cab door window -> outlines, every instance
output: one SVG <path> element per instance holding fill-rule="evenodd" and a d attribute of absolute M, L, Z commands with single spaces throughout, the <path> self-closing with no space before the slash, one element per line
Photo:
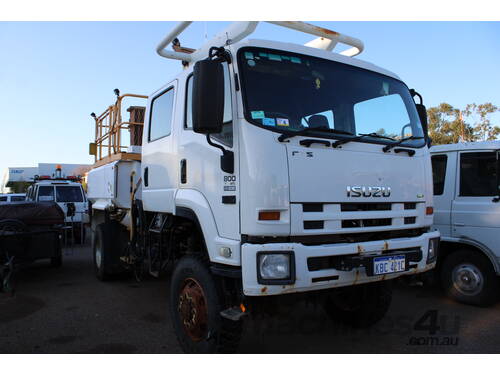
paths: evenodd
<path fill-rule="evenodd" d="M 471 152 L 469 153 L 462 153 L 460 156 L 460 196 L 473 196 L 477 197 L 486 196 L 497 196 L 499 191 L 498 186 L 498 181 L 497 152 Z"/>
<path fill-rule="evenodd" d="M 170 135 L 171 131 L 173 114 L 174 88 L 170 88 L 152 100 L 151 108 L 150 123 L 148 140 L 151 142 L 164 137 Z"/>
<path fill-rule="evenodd" d="M 224 102 L 224 110 L 223 125 L 221 133 L 215 134 L 211 134 L 211 138 L 215 139 L 232 148 L 233 142 L 232 108 L 231 97 L 230 77 L 228 65 L 225 61 L 223 64 L 224 78 L 224 93 L 225 97 Z M 185 129 L 192 129 L 192 97 L 193 77 L 192 75 L 188 77 L 186 89 L 186 104 L 185 108 L 186 112 L 185 117 Z"/>
<path fill-rule="evenodd" d="M 39 186 L 38 191 L 38 201 L 54 201 L 54 187 L 52 186 Z"/>

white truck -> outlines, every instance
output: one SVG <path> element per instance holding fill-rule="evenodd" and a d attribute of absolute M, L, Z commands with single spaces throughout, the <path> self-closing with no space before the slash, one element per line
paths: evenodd
<path fill-rule="evenodd" d="M 96 142 L 90 145 L 90 153 L 96 155 L 96 166 L 88 174 L 88 196 L 92 203 L 93 246 L 96 274 L 101 281 L 128 268 L 139 275 L 145 270 L 157 276 L 169 265 L 174 265 L 170 293 L 170 312 L 176 335 L 185 352 L 223 352 L 236 350 L 245 315 L 297 298 L 315 299 L 331 316 L 361 327 L 373 324 L 384 316 L 391 302 L 391 278 L 430 271 L 435 264 L 440 233 L 430 229 L 433 220 L 432 179 L 424 105 L 415 103 L 413 96 L 420 96 L 393 73 L 353 57 L 361 52 L 364 44 L 358 39 L 302 22 L 272 22 L 277 25 L 314 35 L 316 39 L 305 45 L 248 39 L 258 22 L 236 22 L 196 50 L 182 47 L 177 37 L 191 22 L 180 22 L 156 48 L 161 56 L 182 61 L 183 71 L 147 98 L 141 144 L 137 144 L 138 115 L 125 121 L 120 118 L 121 100 L 131 94 L 121 95 L 116 89 L 117 101 L 101 115 L 92 114 L 96 123 Z M 119 141 L 123 129 L 131 130 L 130 148 L 123 148 Z M 340 54 L 332 51 L 338 42 L 351 46 Z M 165 49 L 172 42 L 173 50 Z"/>
<path fill-rule="evenodd" d="M 440 252 L 436 268 L 444 289 L 452 298 L 463 303 L 486 306 L 498 301 L 500 266 L 500 202 L 499 161 L 500 141 L 485 141 L 487 142 L 464 143 L 435 146 L 431 147 L 434 185 L 434 197 L 435 211 L 434 226 L 442 234 Z"/>
<path fill-rule="evenodd" d="M 56 202 L 63 211 L 65 215 L 65 224 L 64 231 L 65 237 L 70 238 L 77 243 L 84 243 L 86 232 L 85 225 L 89 223 L 89 204 L 84 190 L 80 182 L 81 178 L 77 176 L 62 176 L 59 168 L 53 176 L 35 176 L 35 183 L 28 188 L 26 195 L 26 201 L 45 202 Z"/>

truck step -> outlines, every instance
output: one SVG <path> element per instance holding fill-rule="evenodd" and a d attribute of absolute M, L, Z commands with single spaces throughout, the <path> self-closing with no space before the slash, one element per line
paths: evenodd
<path fill-rule="evenodd" d="M 232 307 L 227 309 L 220 312 L 220 315 L 224 318 L 234 321 L 238 321 L 247 314 L 244 310 L 243 312 L 240 307 Z"/>

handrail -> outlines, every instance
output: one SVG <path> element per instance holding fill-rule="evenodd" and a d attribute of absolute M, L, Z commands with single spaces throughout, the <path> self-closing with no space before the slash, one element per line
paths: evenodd
<path fill-rule="evenodd" d="M 144 95 L 132 94 L 128 94 L 118 95 L 115 103 L 111 105 L 98 116 L 93 113 L 91 114 L 95 121 L 95 138 L 94 142 L 95 146 L 95 163 L 105 158 L 122 152 L 126 150 L 128 146 L 122 145 L 121 131 L 127 129 L 130 131 L 134 126 L 143 126 L 143 122 L 125 121 L 122 120 L 122 103 L 125 98 L 132 98 L 147 99 L 148 97 Z"/>
<path fill-rule="evenodd" d="M 155 51 L 162 57 L 184 61 L 188 63 L 197 61 L 206 58 L 209 48 L 213 46 L 220 46 L 233 44 L 243 39 L 254 32 L 259 22 L 257 21 L 246 21 L 234 22 L 225 29 L 199 48 L 190 53 L 179 51 L 165 49 L 194 21 L 181 21 L 161 40 Z M 263 21 L 279 26 L 310 34 L 319 37 L 305 44 L 305 46 L 332 51 L 339 42 L 351 47 L 339 53 L 351 57 L 359 55 L 364 49 L 364 44 L 360 39 L 331 30 L 300 21 Z"/>

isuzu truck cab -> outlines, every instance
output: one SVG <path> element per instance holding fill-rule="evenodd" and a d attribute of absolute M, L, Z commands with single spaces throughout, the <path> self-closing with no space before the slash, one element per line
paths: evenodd
<path fill-rule="evenodd" d="M 169 304 L 172 322 L 182 348 L 188 352 L 222 352 L 235 351 L 246 316 L 290 299 L 308 298 L 322 304 L 331 317 L 358 326 L 372 325 L 384 316 L 391 302 L 391 280 L 404 275 L 421 273 L 434 268 L 440 233 L 431 229 L 433 218 L 431 165 L 428 146 L 426 114 L 420 95 L 406 86 L 396 74 L 353 57 L 363 51 L 363 43 L 358 39 L 302 22 L 272 22 L 277 25 L 313 35 L 317 38 L 305 45 L 248 39 L 258 22 L 236 22 L 197 50 L 181 46 L 178 36 L 191 22 L 180 22 L 161 42 L 156 51 L 163 57 L 180 60 L 184 70 L 147 98 L 145 110 L 132 105 L 129 122 L 121 119 L 122 100 L 145 96 L 117 93 L 116 103 L 99 116 L 94 114 L 97 141 L 89 146 L 96 159 L 95 168 L 88 173 L 88 196 L 92 203 L 93 244 L 96 274 L 102 281 L 119 272 L 133 272 L 139 280 L 145 272 L 156 276 L 173 264 Z M 119 142 L 122 131 L 130 131 L 130 142 L 125 148 Z M 339 54 L 332 51 L 338 42 L 351 47 Z M 173 50 L 165 48 L 172 42 Z"/>

